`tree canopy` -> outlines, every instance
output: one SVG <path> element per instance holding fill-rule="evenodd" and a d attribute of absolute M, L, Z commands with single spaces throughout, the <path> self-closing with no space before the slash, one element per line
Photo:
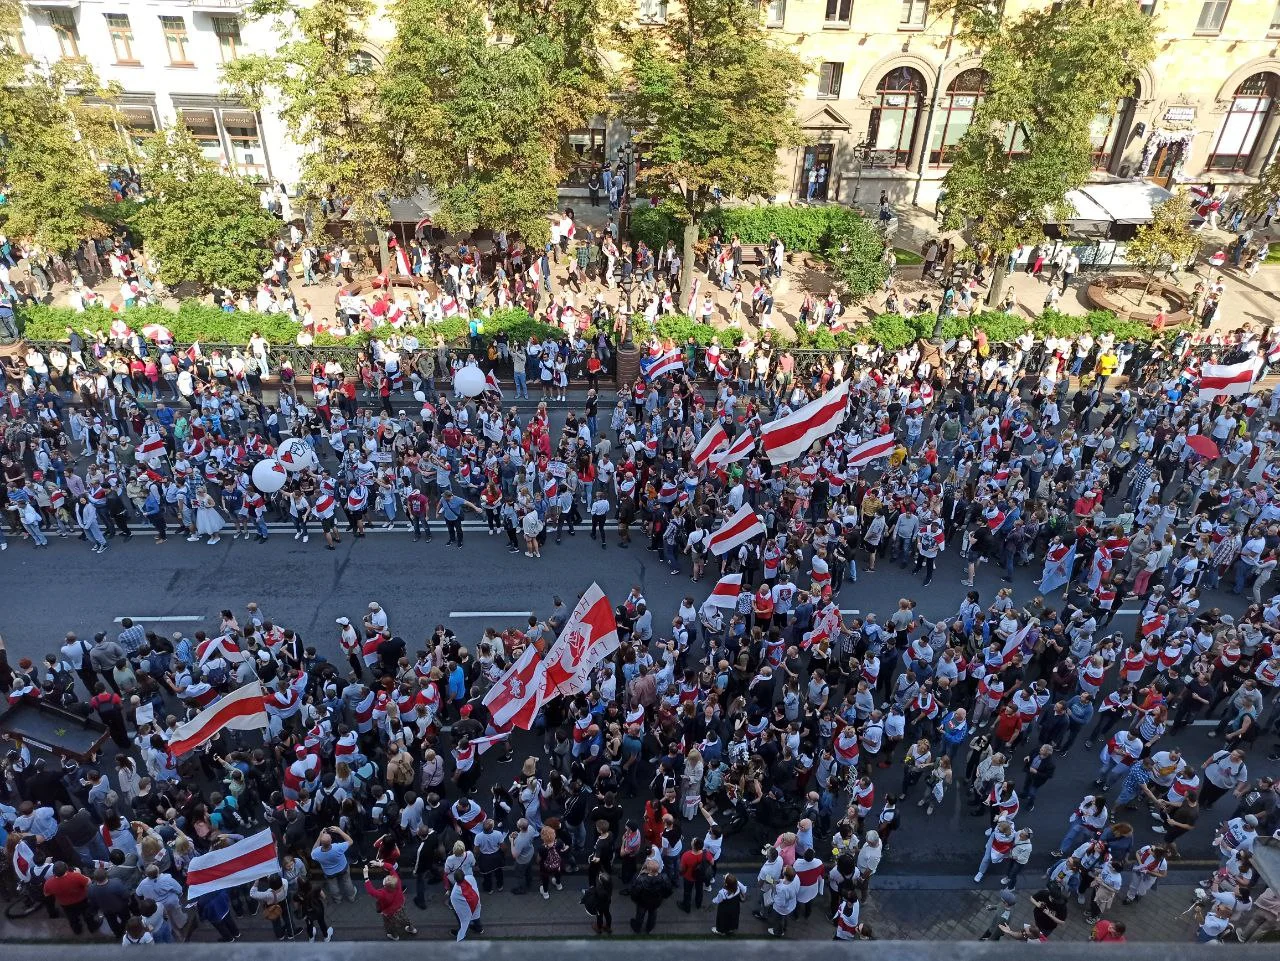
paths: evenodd
<path fill-rule="evenodd" d="M 1132 94 L 1136 73 L 1154 57 L 1155 23 L 1131 0 L 1066 0 L 1046 8 L 1029 9 L 1014 19 L 1003 18 L 991 4 L 963 0 L 951 6 L 960 25 L 960 39 L 978 55 L 989 79 L 970 126 L 951 154 L 952 165 L 945 179 L 945 225 L 951 229 L 967 227 L 972 240 L 1001 252 L 1042 237 L 1046 211 L 1066 214 L 1065 193 L 1085 182 L 1092 169 L 1091 127 L 1096 117 L 1111 110 L 1123 98 Z"/>
<path fill-rule="evenodd" d="M 592 115 L 605 109 L 611 81 L 603 55 L 608 38 L 607 27 L 619 15 L 617 0 L 571 0 L 553 5 L 512 0 L 491 4 L 475 0 L 397 0 L 391 12 L 397 29 L 380 86 L 379 109 L 400 149 L 404 176 L 397 186 L 410 193 L 424 185 L 434 193 L 441 207 L 434 220 L 448 229 L 464 231 L 480 227 L 517 230 L 532 243 L 543 243 L 549 234 L 548 212 L 554 209 L 567 158 L 560 154 L 564 131 L 587 125 Z"/>
<path fill-rule="evenodd" d="M 245 12 L 248 19 L 270 22 L 282 40 L 273 51 L 244 54 L 222 66 L 224 83 L 240 98 L 258 109 L 272 101 L 295 143 L 302 148 L 299 191 L 304 205 L 313 208 L 327 195 L 346 202 L 359 220 L 381 222 L 388 217 L 387 201 L 400 169 L 395 145 L 377 112 L 381 69 L 368 58 L 363 37 L 365 25 L 375 12 L 374 0 L 318 0 L 300 5 L 287 0 L 253 0 Z"/>
<path fill-rule="evenodd" d="M 1153 206 L 1153 218 L 1151 222 L 1140 226 L 1127 246 L 1125 255 L 1127 263 L 1154 279 L 1162 271 L 1171 271 L 1189 263 L 1200 249 L 1200 237 L 1190 225 L 1193 209 L 1190 195 L 1184 191 L 1179 191 L 1166 200 Z"/>
<path fill-rule="evenodd" d="M 796 53 L 774 42 L 763 25 L 761 6 L 752 0 L 685 0 L 664 25 L 635 27 L 626 34 L 623 46 L 629 61 L 624 96 L 624 117 L 633 128 L 643 157 L 637 184 L 686 223 L 684 257 L 687 289 L 698 222 L 720 194 L 742 199 L 757 195 L 771 197 L 777 190 L 778 152 L 805 142 L 793 107 L 809 69 Z"/>
<path fill-rule="evenodd" d="M 103 211 L 112 202 L 107 179 L 98 164 L 124 161 L 127 151 L 117 129 L 115 111 L 110 105 L 116 91 L 103 87 L 88 66 L 79 62 L 40 63 L 25 57 L 9 39 L 21 31 L 19 0 L 0 0 L 0 182 L 8 184 L 7 203 L 0 207 L 0 228 L 11 237 L 27 238 L 44 247 L 61 252 L 72 250 L 83 239 L 106 235 L 110 225 Z"/>
<path fill-rule="evenodd" d="M 206 289 L 218 286 L 240 291 L 256 287 L 272 258 L 271 242 L 280 234 L 281 222 L 259 206 L 256 189 L 238 177 L 225 173 L 205 158 L 185 127 L 178 126 L 160 131 L 146 142 L 140 164 L 146 187 L 146 201 L 139 206 L 129 222 L 139 231 L 148 254 L 156 259 L 160 280 L 172 287 L 190 281 Z"/>

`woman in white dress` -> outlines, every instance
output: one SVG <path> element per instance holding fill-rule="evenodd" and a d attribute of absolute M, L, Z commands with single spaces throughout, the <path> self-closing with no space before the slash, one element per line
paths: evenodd
<path fill-rule="evenodd" d="M 225 523 L 212 498 L 207 491 L 201 491 L 198 496 L 197 509 L 197 535 L 208 537 L 207 544 L 212 545 L 217 544 L 220 539 L 219 534 Z"/>

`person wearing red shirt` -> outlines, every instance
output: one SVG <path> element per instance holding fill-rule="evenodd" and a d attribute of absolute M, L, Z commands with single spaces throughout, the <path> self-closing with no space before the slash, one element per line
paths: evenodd
<path fill-rule="evenodd" d="M 402 935 L 416 936 L 417 930 L 408 920 L 404 913 L 405 896 L 403 887 L 397 874 L 389 872 L 379 885 L 375 885 L 369 878 L 369 868 L 366 864 L 363 871 L 366 892 L 374 899 L 376 910 L 382 919 L 386 936 L 389 940 L 398 941 Z"/>
<path fill-rule="evenodd" d="M 1123 923 L 1110 921 L 1105 919 L 1097 922 L 1094 926 L 1089 939 L 1096 942 L 1126 942 L 1125 932 L 1126 928 Z"/>
<path fill-rule="evenodd" d="M 87 891 L 90 883 L 89 878 L 77 870 L 68 867 L 65 862 L 60 861 L 55 863 L 52 876 L 45 881 L 43 890 L 46 897 L 51 897 L 67 918 L 73 933 L 78 936 L 86 931 L 90 934 L 96 932 L 101 920 L 96 917 L 88 901 Z"/>
<path fill-rule="evenodd" d="M 683 884 L 683 897 L 678 907 L 686 913 L 691 913 L 691 902 L 700 910 L 702 905 L 704 886 L 710 883 L 710 877 L 703 865 L 710 865 L 712 860 L 708 853 L 704 851 L 702 838 L 695 838 L 692 842 L 690 848 L 682 853 L 679 859 L 679 871 Z"/>

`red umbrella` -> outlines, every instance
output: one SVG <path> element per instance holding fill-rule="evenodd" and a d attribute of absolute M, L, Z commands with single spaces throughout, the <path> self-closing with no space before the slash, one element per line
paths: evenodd
<path fill-rule="evenodd" d="M 1216 443 L 1210 437 L 1203 435 L 1198 434 L 1189 436 L 1186 442 L 1188 447 L 1204 458 L 1211 460 L 1220 456 L 1220 451 Z"/>

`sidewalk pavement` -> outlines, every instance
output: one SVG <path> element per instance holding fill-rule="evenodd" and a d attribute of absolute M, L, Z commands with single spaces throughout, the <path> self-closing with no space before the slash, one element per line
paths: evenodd
<path fill-rule="evenodd" d="M 877 876 L 861 916 L 879 940 L 977 940 L 987 928 L 1000 904 L 996 872 L 980 887 L 968 876 Z M 566 875 L 563 891 L 551 891 L 551 900 L 543 901 L 535 890 L 520 897 L 507 892 L 482 894 L 482 918 L 487 939 L 555 939 L 592 936 L 592 921 L 578 902 L 585 876 Z M 1118 900 L 1106 917 L 1125 923 L 1130 941 L 1188 942 L 1194 935 L 1193 917 L 1181 914 L 1191 904 L 1198 871 L 1175 872 L 1137 905 L 1122 906 Z M 355 903 L 329 906 L 327 921 L 335 930 L 335 941 L 380 940 L 385 935 L 370 898 L 362 892 Z M 677 908 L 678 892 L 660 909 L 655 937 L 710 938 L 714 915 L 710 894 L 704 895 L 704 906 L 687 915 Z M 422 941 L 448 939 L 455 920 L 438 884 L 429 887 L 425 912 L 408 903 L 406 910 Z M 0 941 L 75 941 L 63 919 L 48 920 L 42 913 L 16 922 L 0 919 Z M 815 901 L 811 918 L 794 915 L 788 930 L 789 940 L 830 940 L 833 928 L 825 913 L 829 897 L 824 893 Z M 767 937 L 766 926 L 750 915 L 756 904 L 753 869 L 736 873 L 750 887 L 737 937 Z M 1032 919 L 1029 899 L 1039 881 L 1038 872 L 1022 877 L 1010 924 L 1014 928 Z M 1065 925 L 1053 934 L 1053 940 L 1088 941 L 1090 928 L 1073 902 Z M 628 923 L 635 910 L 630 898 L 620 895 L 615 881 L 613 937 L 633 937 Z M 271 925 L 257 916 L 238 920 L 244 941 L 271 941 Z M 216 932 L 203 924 L 193 934 L 191 941 L 216 942 Z"/>

